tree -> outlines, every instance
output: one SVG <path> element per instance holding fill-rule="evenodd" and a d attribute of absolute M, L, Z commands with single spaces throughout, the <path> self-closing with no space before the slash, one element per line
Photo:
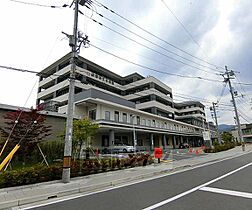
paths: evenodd
<path fill-rule="evenodd" d="M 232 134 L 228 132 L 226 132 L 224 131 L 221 136 L 222 136 L 222 140 L 223 140 L 225 144 L 228 143 L 232 142 L 233 138 Z"/>
<path fill-rule="evenodd" d="M 9 153 L 13 149 L 15 145 L 20 144 L 20 148 L 17 153 L 22 159 L 24 163 L 27 156 L 29 156 L 36 146 L 40 142 L 46 137 L 50 135 L 51 126 L 46 126 L 45 124 L 46 116 L 39 113 L 42 110 L 39 108 L 35 109 L 31 108 L 29 111 L 25 111 L 19 110 L 13 112 L 9 112 L 4 116 L 5 122 L 6 127 L 0 127 L 1 136 L 7 139 L 8 143 L 5 150 L 5 154 Z M 2 141 L 1 150 L 4 143 Z"/>
<path fill-rule="evenodd" d="M 97 131 L 97 130 L 99 127 L 99 125 L 95 123 L 93 123 L 90 119 L 86 118 L 78 120 L 74 120 L 73 125 L 73 150 L 74 148 L 77 152 L 78 158 L 79 160 L 81 155 L 81 150 L 84 143 L 87 145 L 91 143 L 91 139 Z"/>

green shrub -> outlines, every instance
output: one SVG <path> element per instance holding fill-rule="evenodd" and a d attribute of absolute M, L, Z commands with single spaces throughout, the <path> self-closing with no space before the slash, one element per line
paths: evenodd
<path fill-rule="evenodd" d="M 31 184 L 61 179 L 62 173 L 62 163 L 55 163 L 49 167 L 39 164 L 28 167 L 28 166 L 15 170 L 5 171 L 0 173 L 0 188 L 16 186 Z M 129 155 L 129 157 L 124 159 L 103 159 L 99 160 L 93 159 L 83 160 L 85 161 L 78 160 L 76 161 L 72 160 L 71 165 L 71 177 L 87 175 L 104 171 L 119 169 L 129 167 L 140 166 L 153 163 L 153 158 L 149 155 L 140 154 L 142 155 Z"/>
<path fill-rule="evenodd" d="M 0 173 L 0 188 L 7 187 L 17 186 L 36 183 L 40 182 L 49 181 L 62 178 L 61 177 L 62 170 L 62 166 L 56 165 L 50 166 L 50 167 L 38 165 L 34 165 L 36 166 L 23 168 L 16 170 L 7 171 Z"/>
<path fill-rule="evenodd" d="M 205 153 L 214 153 L 223 151 L 231 149 L 235 147 L 236 145 L 236 144 L 232 142 L 228 142 L 228 143 L 220 145 L 221 144 L 217 144 L 213 147 L 215 148 L 206 147 L 204 150 Z"/>
<path fill-rule="evenodd" d="M 46 141 L 41 143 L 40 146 L 42 151 L 46 157 L 47 161 L 50 163 L 52 163 L 54 160 L 63 159 L 64 149 L 64 142 L 59 140 L 55 140 L 57 141 Z M 37 162 L 41 162 L 43 159 L 42 155 L 41 154 L 38 149 L 37 147 L 33 152 L 30 159 Z"/>

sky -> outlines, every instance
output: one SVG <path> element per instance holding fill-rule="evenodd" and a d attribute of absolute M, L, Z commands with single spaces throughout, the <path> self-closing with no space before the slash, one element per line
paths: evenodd
<path fill-rule="evenodd" d="M 207 120 L 213 121 L 209 107 L 215 102 L 219 102 L 217 112 L 219 124 L 234 124 L 234 114 L 231 102 L 231 98 L 228 86 L 223 83 L 223 75 L 226 66 L 235 72 L 235 78 L 231 80 L 234 90 L 237 91 L 236 101 L 241 123 L 252 123 L 252 73 L 251 69 L 252 59 L 252 1 L 247 0 L 137 0 L 118 1 L 114 0 L 94 0 L 91 5 L 92 10 L 80 6 L 78 29 L 88 37 L 91 45 L 87 48 L 81 47 L 80 55 L 122 76 L 137 72 L 145 76 L 151 75 L 158 78 L 172 89 L 175 102 L 194 100 L 201 101 L 206 107 Z M 0 66 L 7 66 L 39 72 L 52 63 L 71 51 L 66 37 L 62 31 L 72 35 L 73 27 L 73 8 L 61 7 L 65 4 L 70 5 L 72 0 L 24 0 L 20 2 L 15 0 L 5 0 L 1 2 L 0 15 L 1 38 L 0 43 Z M 38 83 L 38 77 L 34 74 L 0 68 L 0 103 L 5 104 L 28 107 L 35 106 Z M 114 14 L 100 5 L 103 4 L 115 12 Z M 46 7 L 41 5 L 59 6 L 59 8 Z M 96 24 L 93 19 L 104 25 Z M 101 13 L 103 17 L 96 15 Z"/>

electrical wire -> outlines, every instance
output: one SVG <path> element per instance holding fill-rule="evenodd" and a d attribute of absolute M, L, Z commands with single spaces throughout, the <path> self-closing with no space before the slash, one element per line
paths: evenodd
<path fill-rule="evenodd" d="M 22 1 L 16 0 L 9 0 L 9 1 L 17 3 L 25 4 L 27 5 L 36 6 L 50 8 L 57 8 L 59 9 L 70 6 L 66 4 L 65 4 L 61 6 L 50 5 L 40 4 L 29 2 Z"/>
<path fill-rule="evenodd" d="M 185 62 L 172 57 L 158 51 L 150 47 L 135 40 L 115 30 L 94 19 L 82 13 L 82 15 L 83 15 L 99 25 L 102 26 L 107 29 L 127 39 L 137 44 L 146 48 L 147 49 L 152 51 L 169 59 L 185 65 L 198 70 L 208 73 L 210 73 L 210 72 L 196 66 L 186 63 Z M 217 75 L 214 73 L 213 73 L 213 74 Z"/>
<path fill-rule="evenodd" d="M 51 74 L 47 74 L 39 72 L 32 71 L 24 69 L 18 68 L 16 68 L 4 66 L 1 65 L 0 68 L 5 68 L 11 70 L 19 71 L 22 72 L 35 73 L 37 75 L 55 76 L 61 76 L 63 75 Z M 182 98 L 182 97 L 186 99 L 194 99 L 204 101 L 202 102 L 213 103 L 211 102 L 206 100 L 206 99 L 193 96 L 190 96 L 185 94 L 173 92 L 173 95 L 176 95 Z M 227 106 L 231 106 L 233 105 L 224 104 L 219 102 L 218 104 L 220 105 Z M 174 74 L 176 75 L 171 75 L 174 76 L 182 76 L 180 75 Z M 131 84 L 132 87 L 138 87 L 136 86 Z M 145 66 L 140 66 L 143 68 L 145 68 Z M 165 72 L 158 72 L 161 73 L 167 73 Z M 56 79 L 54 78 L 50 77 L 53 79 Z M 184 74 L 183 77 L 185 77 Z M 189 78 L 191 78 L 190 76 Z"/>
<path fill-rule="evenodd" d="M 227 85 L 227 83 L 224 83 L 222 88 L 220 96 L 217 100 L 217 104 L 220 102 L 222 97 L 223 97 L 225 89 Z"/>
<path fill-rule="evenodd" d="M 212 102 L 207 100 L 203 98 L 195 97 L 186 95 L 181 93 L 176 93 L 178 94 L 173 94 L 173 95 L 181 98 L 188 99 L 193 101 L 197 100 L 198 102 L 199 100 L 205 103 L 212 104 Z M 128 95 L 133 95 L 141 97 L 143 97 L 146 95 L 141 95 L 140 91 L 139 93 L 132 93 Z M 233 107 L 233 105 L 229 104 L 220 103 L 219 106 Z M 134 88 L 139 88 L 139 86 L 132 84 L 127 84 L 127 86 Z M 157 91 L 150 89 L 147 90 L 151 93 L 156 93 Z M 175 100 L 176 102 L 176 99 L 172 98 L 171 99 L 171 100 Z M 184 97 L 187 96 L 189 97 Z"/>
<path fill-rule="evenodd" d="M 153 62 L 154 62 L 160 65 L 160 64 L 167 67 L 171 68 L 175 68 L 175 67 L 165 63 L 161 62 L 157 60 L 154 60 L 154 59 L 147 56 L 143 55 L 139 53 L 133 52 L 127 49 L 116 45 L 102 39 L 92 36 L 92 39 L 95 39 L 101 42 L 114 47 L 119 49 L 122 50 L 126 51 L 132 54 L 134 54 L 141 57 Z"/>
<path fill-rule="evenodd" d="M 164 50 L 169 53 L 181 58 L 185 60 L 193 63 L 202 67 L 210 69 L 216 72 L 219 72 L 215 69 L 201 64 L 184 57 L 158 44 L 154 43 L 155 42 L 148 40 L 150 39 L 145 38 L 142 36 L 131 30 L 130 30 L 114 21 L 111 20 L 105 16 L 95 11 L 96 14 L 110 22 L 123 29 L 140 38 L 145 41 L 150 43 L 155 46 L 163 50 Z M 219 74 L 208 71 L 204 70 L 204 72 L 210 73 L 212 74 L 219 75 Z M 177 61 L 179 60 L 173 58 L 173 60 L 179 62 L 181 61 Z M 88 9 L 92 9 L 86 5 L 85 5 Z M 98 22 L 96 20 L 92 19 L 94 22 Z M 168 58 L 172 59 L 172 57 L 170 57 Z M 184 64 L 186 65 L 187 64 L 183 63 Z M 133 41 L 132 39 L 131 41 Z"/>
<path fill-rule="evenodd" d="M 238 109 L 237 111 L 238 111 L 240 117 L 244 118 L 243 119 L 249 123 L 251 123 L 248 121 L 252 121 L 252 119 L 247 117 L 242 111 Z M 246 116 L 246 117 L 245 118 L 245 116 Z"/>
<path fill-rule="evenodd" d="M 170 12 L 181 26 L 191 39 L 202 51 L 205 55 L 206 57 L 206 54 L 201 45 L 195 40 L 193 36 L 183 23 L 179 19 L 176 15 L 168 6 L 165 1 L 166 0 L 161 0 L 165 6 Z"/>
<path fill-rule="evenodd" d="M 49 76 L 47 77 L 56 76 L 62 76 L 60 75 L 54 74 L 50 74 L 39 72 L 34 71 L 20 68 L 12 67 L 8 66 L 0 65 L 0 68 L 5 69 L 11 70 L 13 71 L 17 71 L 25 73 L 29 73 L 36 74 L 38 76 Z"/>
<path fill-rule="evenodd" d="M 0 154 L 0 158 L 4 150 L 7 145 L 7 143 L 8 143 L 11 136 L 21 116 L 24 111 L 22 108 L 18 116 L 15 121 L 15 123 L 12 127 L 10 132 L 2 148 Z M 28 100 L 29 100 L 34 89 L 37 83 L 37 81 L 36 81 L 31 90 L 24 104 L 24 108 L 28 102 Z"/>
<path fill-rule="evenodd" d="M 250 99 L 249 97 L 248 99 L 247 94 L 245 90 L 242 86 L 243 85 L 239 84 L 240 88 L 241 92 L 240 90 L 241 94 L 241 97 L 244 101 L 246 103 L 250 106 L 251 105 L 249 102 L 247 102 L 251 100 Z M 235 77 L 239 83 L 241 83 L 238 77 L 237 76 L 236 74 Z M 236 84 L 235 82 L 235 86 L 238 91 L 238 86 L 237 88 Z M 245 97 L 247 97 L 247 99 L 249 100 L 247 101 L 245 98 Z"/>
<path fill-rule="evenodd" d="M 136 24 L 132 21 L 124 17 L 115 11 L 109 8 L 103 4 L 96 0 L 91 1 L 94 3 L 96 3 L 96 5 L 102 7 L 110 12 L 115 15 L 119 17 L 129 23 L 140 29 L 146 33 L 154 37 L 160 41 L 161 41 L 170 46 L 194 58 L 210 65 L 215 67 L 217 69 L 224 69 L 225 71 L 225 68 L 218 66 L 202 59 L 189 53 L 184 50 L 165 40 L 159 37 L 151 32 L 150 32 L 142 27 Z M 219 73 L 223 73 L 223 71 L 218 71 Z"/>
<path fill-rule="evenodd" d="M 99 50 L 112 56 L 129 63 L 144 69 L 168 75 L 173 76 L 184 78 L 197 79 L 206 81 L 211 82 L 218 82 L 222 83 L 222 81 L 218 80 L 205 78 L 197 76 L 192 76 L 179 74 L 171 73 L 163 71 L 162 71 L 152 68 L 139 64 L 116 55 L 100 48 L 92 44 L 89 45 Z"/>

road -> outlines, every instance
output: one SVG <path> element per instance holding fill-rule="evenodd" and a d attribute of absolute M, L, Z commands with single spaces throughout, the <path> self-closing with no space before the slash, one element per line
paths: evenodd
<path fill-rule="evenodd" d="M 80 209 L 91 210 L 134 210 L 143 209 L 148 210 L 152 209 L 187 210 L 210 210 L 215 209 L 228 210 L 232 209 L 247 210 L 252 210 L 252 181 L 251 177 L 252 171 L 252 154 L 250 153 L 239 157 L 223 161 L 210 165 L 197 168 L 151 180 L 137 183 L 133 185 L 126 186 L 92 194 L 77 198 L 34 208 L 41 210 L 53 209 L 70 210 Z"/>

